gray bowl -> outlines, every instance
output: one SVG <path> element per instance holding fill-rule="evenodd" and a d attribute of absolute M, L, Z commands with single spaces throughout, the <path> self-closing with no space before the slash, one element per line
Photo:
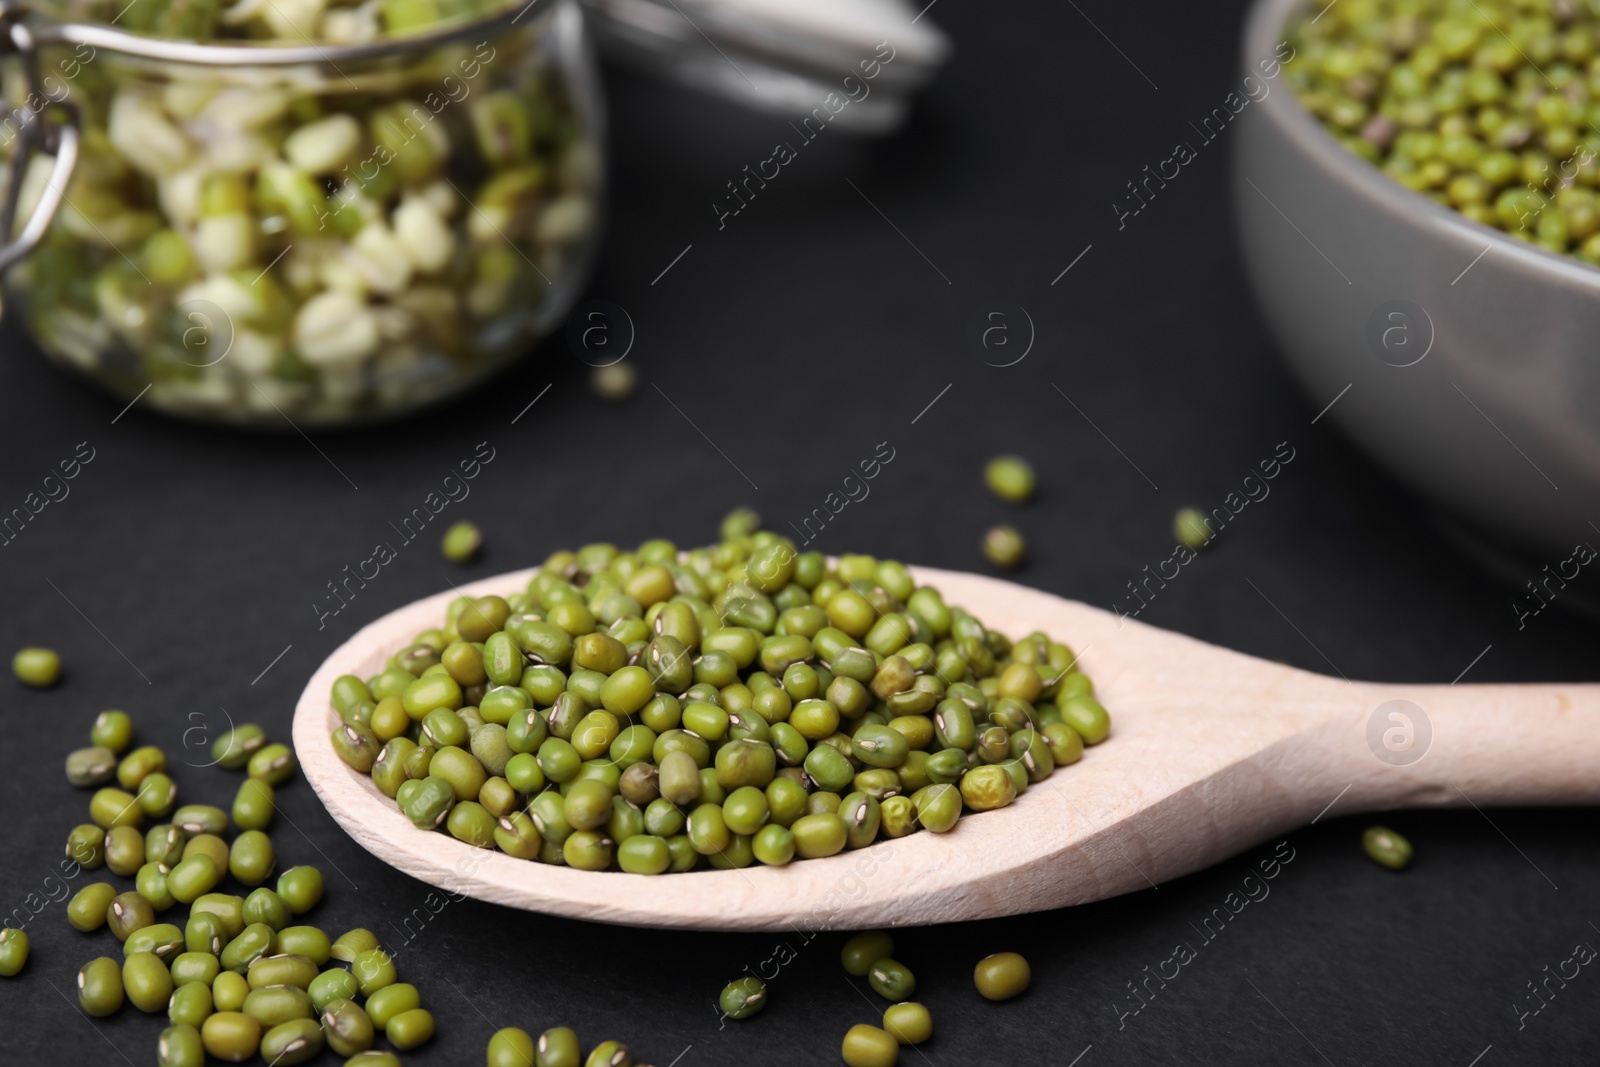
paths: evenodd
<path fill-rule="evenodd" d="M 1239 89 L 1255 97 L 1219 136 L 1233 139 L 1233 198 L 1246 272 L 1277 346 L 1322 412 L 1394 475 L 1484 535 L 1556 564 L 1582 540 L 1600 546 L 1600 475 L 1600 270 L 1485 227 L 1395 182 L 1337 143 L 1295 99 L 1283 74 L 1264 79 L 1261 61 L 1275 57 L 1289 19 L 1305 9 L 1302 0 L 1257 0 L 1246 23 L 1242 64 L 1253 81 Z"/>

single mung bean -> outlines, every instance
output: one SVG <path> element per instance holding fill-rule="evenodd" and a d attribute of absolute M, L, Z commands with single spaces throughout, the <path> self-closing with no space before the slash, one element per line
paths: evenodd
<path fill-rule="evenodd" d="M 452 524 L 446 531 L 442 539 L 441 548 L 443 555 L 449 560 L 456 563 L 470 562 L 477 554 L 482 544 L 482 533 L 475 524 L 463 520 Z"/>
<path fill-rule="evenodd" d="M 1082 694 L 1063 698 L 1060 705 L 1063 721 L 1079 733 L 1085 745 L 1095 745 L 1105 740 L 1110 730 L 1110 718 L 1104 707 L 1092 695 Z"/>
<path fill-rule="evenodd" d="M 26 685 L 36 688 L 47 688 L 54 685 L 59 679 L 61 671 L 61 660 L 56 652 L 46 648 L 30 647 L 22 649 L 15 653 L 12 664 L 14 675 Z"/>
<path fill-rule="evenodd" d="M 898 1060 L 899 1044 L 893 1036 L 884 1030 L 867 1024 L 856 1024 L 846 1033 L 841 1046 L 841 1056 L 848 1067 L 894 1067 Z"/>
<path fill-rule="evenodd" d="M 221 972 L 220 963 L 213 953 L 202 951 L 187 951 L 179 953 L 172 961 L 171 970 L 175 984 L 181 986 L 192 982 L 202 984 L 207 988 L 209 997 L 211 987 Z"/>
<path fill-rule="evenodd" d="M 568 1027 L 556 1027 L 545 1031 L 537 1038 L 535 1056 L 535 1067 L 580 1067 L 581 1051 L 576 1033 Z"/>
<path fill-rule="evenodd" d="M 125 997 L 121 966 L 117 961 L 108 957 L 101 957 L 87 963 L 80 969 L 77 979 L 79 1004 L 88 1015 L 96 1017 L 110 1016 L 122 1007 Z"/>
<path fill-rule="evenodd" d="M 987 811 L 1006 806 L 1015 799 L 1017 792 L 1016 786 L 1011 777 L 1003 767 L 991 765 L 972 769 L 962 776 L 960 787 L 960 793 L 967 806 L 976 811 Z"/>
<path fill-rule="evenodd" d="M 248 777 L 239 787 L 232 806 L 232 819 L 235 826 L 241 830 L 267 830 L 276 812 L 274 789 L 264 781 Z"/>
<path fill-rule="evenodd" d="M 219 958 L 222 968 L 244 975 L 255 960 L 270 953 L 274 944 L 275 931 L 264 923 L 251 923 L 227 944 Z"/>
<path fill-rule="evenodd" d="M 247 886 L 257 886 L 271 876 L 276 860 L 271 840 L 266 834 L 258 830 L 250 830 L 239 834 L 230 845 L 228 870 L 234 879 Z"/>
<path fill-rule="evenodd" d="M 68 922 L 77 930 L 87 933 L 98 929 L 106 924 L 109 910 L 117 895 L 117 890 L 110 883 L 96 882 L 85 886 L 76 893 L 69 902 L 67 908 Z"/>
<path fill-rule="evenodd" d="M 277 1024 L 261 1036 L 259 1051 L 262 1059 L 275 1067 L 284 1067 L 305 1062 L 317 1056 L 322 1050 L 325 1040 L 323 1028 L 316 1020 L 298 1019 Z"/>
<path fill-rule="evenodd" d="M 174 988 L 168 966 L 152 953 L 138 952 L 126 957 L 123 964 L 122 977 L 126 999 L 140 1010 L 149 1013 L 157 1012 L 166 1008 Z"/>
<path fill-rule="evenodd" d="M 250 757 L 267 742 L 262 728 L 254 724 L 243 724 L 232 728 L 221 735 L 213 742 L 211 750 L 213 761 L 226 769 L 237 770 L 245 767 Z"/>
<path fill-rule="evenodd" d="M 381 949 L 373 949 L 361 952 L 352 960 L 351 972 L 356 978 L 360 992 L 366 998 L 379 990 L 398 981 L 397 969 L 388 954 Z"/>
<path fill-rule="evenodd" d="M 139 786 L 149 775 L 164 771 L 166 767 L 166 756 L 162 750 L 154 746 L 143 746 L 133 750 L 122 757 L 117 769 L 117 780 L 124 790 L 137 791 Z"/>
<path fill-rule="evenodd" d="M 331 968 L 314 976 L 305 988 L 314 1007 L 319 1011 L 323 1010 L 332 1002 L 340 1000 L 354 1000 L 360 993 L 358 980 L 351 972 L 342 968 Z"/>
<path fill-rule="evenodd" d="M 741 1020 L 751 1017 L 761 1011 L 767 1004 L 767 988 L 764 982 L 753 976 L 746 976 L 730 982 L 722 991 L 719 998 L 719 1005 L 724 1015 L 732 1019 Z"/>
<path fill-rule="evenodd" d="M 1031 969 L 1026 959 L 1019 954 L 1012 952 L 1003 952 L 990 955 L 979 961 L 975 968 L 974 979 L 977 990 L 985 998 L 994 1001 L 1010 999 L 1024 992 L 1031 982 Z"/>
<path fill-rule="evenodd" d="M 1173 520 L 1173 532 L 1178 543 L 1191 551 L 1197 551 L 1209 543 L 1213 536 L 1206 515 L 1198 509 L 1191 507 L 1179 509 Z"/>
<path fill-rule="evenodd" d="M 348 998 L 335 998 L 321 1007 L 321 1023 L 329 1049 L 341 1056 L 352 1056 L 370 1049 L 375 1039 L 376 1027 L 364 1009 Z"/>
<path fill-rule="evenodd" d="M 188 1023 L 180 1023 L 164 1028 L 158 1039 L 157 1050 L 157 1067 L 205 1067 L 205 1050 L 201 1034 L 196 1026 Z"/>
<path fill-rule="evenodd" d="M 123 944 L 124 957 L 140 953 L 151 953 L 167 964 L 186 948 L 184 934 L 175 924 L 159 923 L 141 929 L 129 935 Z"/>
<path fill-rule="evenodd" d="M 91 745 L 103 747 L 120 754 L 131 744 L 133 736 L 133 727 L 131 718 L 122 710 L 107 710 L 99 713 L 91 727 L 90 734 Z"/>
<path fill-rule="evenodd" d="M 332 955 L 332 947 L 328 937 L 323 931 L 313 926 L 302 925 L 283 928 L 277 932 L 276 947 L 279 953 L 309 959 L 316 967 L 320 967 L 328 962 Z"/>
<path fill-rule="evenodd" d="M 207 834 L 218 836 L 225 834 L 228 826 L 228 815 L 219 808 L 208 805 L 193 804 L 180 807 L 173 814 L 171 820 L 172 824 L 192 835 Z"/>
<path fill-rule="evenodd" d="M 883 1029 L 903 1045 L 915 1045 L 928 1040 L 932 1035 L 933 1026 L 931 1014 L 925 1005 L 911 1000 L 889 1006 L 883 1014 Z"/>
<path fill-rule="evenodd" d="M 147 817 L 162 818 L 170 814 L 175 804 L 177 793 L 176 783 L 163 772 L 156 772 L 145 777 L 139 784 L 136 794 L 139 805 Z"/>
<path fill-rule="evenodd" d="M 66 776 L 70 784 L 79 788 L 91 788 L 103 786 L 115 778 L 118 760 L 116 755 L 111 749 L 98 745 L 75 750 L 67 757 L 65 765 Z"/>
<path fill-rule="evenodd" d="M 293 752 L 286 744 L 270 744 L 264 746 L 251 755 L 247 763 L 247 772 L 250 777 L 259 779 L 273 786 L 279 785 L 292 775 L 297 765 Z"/>
<path fill-rule="evenodd" d="M 21 971 L 27 962 L 30 944 L 28 935 L 21 929 L 6 927 L 0 929 L 0 977 L 13 977 Z"/>
<path fill-rule="evenodd" d="M 430 1040 L 435 1033 L 435 1022 L 431 1013 L 425 1009 L 414 1008 L 402 1012 L 390 1018 L 384 1028 L 385 1035 L 391 1044 L 401 1051 L 408 1051 L 418 1047 Z"/>
<path fill-rule="evenodd" d="M 219 834 L 194 834 L 187 839 L 179 863 L 198 856 L 203 856 L 210 859 L 220 872 L 226 872 L 230 855 L 228 843 Z"/>
<path fill-rule="evenodd" d="M 253 1057 L 260 1047 L 262 1028 L 257 1020 L 239 1011 L 218 1011 L 207 1018 L 201 1028 L 201 1036 L 207 1055 L 226 1062 L 242 1062 Z"/>
<path fill-rule="evenodd" d="M 487 1048 L 487 1067 L 535 1067 L 535 1050 L 534 1039 L 527 1031 L 513 1027 L 497 1030 L 490 1038 Z"/>
<path fill-rule="evenodd" d="M 222 937 L 226 941 L 238 935 L 246 926 L 244 898 L 232 894 L 220 893 L 209 893 L 196 900 L 191 906 L 191 920 L 198 915 L 209 915 L 219 924 Z"/>
<path fill-rule="evenodd" d="M 781 866 L 790 862 L 795 856 L 796 848 L 794 835 L 788 828 L 774 823 L 762 827 L 752 838 L 751 847 L 755 859 L 764 864 L 774 866 Z"/>
<path fill-rule="evenodd" d="M 986 532 L 983 539 L 983 551 L 986 558 L 995 566 L 1005 569 L 1014 569 L 1022 564 L 1025 553 L 1025 544 L 1021 534 L 1013 526 L 1002 524 L 993 527 Z"/>
<path fill-rule="evenodd" d="M 318 975 L 318 963 L 309 957 L 293 954 L 284 943 L 281 931 L 274 944 L 275 954 L 268 956 L 259 957 L 252 961 L 247 971 L 247 980 L 253 990 L 273 986 L 292 986 L 305 991 Z M 296 937 L 291 940 L 291 945 L 300 939 Z M 291 930 L 303 930 L 309 928 L 300 927 Z"/>
<path fill-rule="evenodd" d="M 1378 863 L 1393 870 L 1401 870 L 1410 864 L 1413 854 L 1413 847 L 1407 839 L 1391 829 L 1381 826 L 1373 826 L 1363 832 L 1363 847 L 1368 856 Z"/>
<path fill-rule="evenodd" d="M 214 1010 L 214 1005 L 210 983 L 195 981 L 178 984 L 174 981 L 174 988 L 167 1006 L 169 1022 L 173 1024 L 184 1024 L 199 1027 Z"/>
<path fill-rule="evenodd" d="M 243 974 L 223 969 L 212 982 L 213 1003 L 216 1011 L 240 1011 L 250 991 L 247 981 Z"/>
<path fill-rule="evenodd" d="M 188 857 L 176 866 L 167 876 L 167 887 L 174 899 L 181 903 L 191 903 L 199 897 L 212 891 L 221 880 L 222 872 L 212 857 L 202 854 L 196 854 Z"/>
<path fill-rule="evenodd" d="M 303 865 L 290 868 L 282 873 L 277 880 L 276 891 L 296 916 L 310 911 L 321 899 L 324 891 L 324 881 L 321 872 L 314 866 Z"/>
<path fill-rule="evenodd" d="M 69 834 L 65 852 L 69 859 L 86 869 L 97 869 L 105 865 L 104 843 L 105 839 L 105 830 L 93 823 L 77 825 Z"/>
<path fill-rule="evenodd" d="M 153 906 L 141 895 L 136 892 L 125 892 L 116 896 L 107 908 L 106 921 L 114 937 L 119 941 L 125 941 L 129 935 L 154 923 L 155 913 Z"/>
<path fill-rule="evenodd" d="M 241 1011 L 256 1020 L 265 1029 L 296 1019 L 311 1018 L 313 1007 L 308 995 L 301 989 L 289 986 L 265 986 L 252 989 L 245 999 Z"/>
<path fill-rule="evenodd" d="M 867 975 L 869 984 L 879 995 L 896 1002 L 908 1000 L 915 989 L 915 979 L 911 971 L 903 964 L 890 957 L 885 956 L 875 961 L 868 970 Z"/>
<path fill-rule="evenodd" d="M 378 948 L 379 944 L 377 937 L 371 930 L 364 928 L 353 928 L 340 935 L 332 944 L 330 950 L 331 958 L 347 962 L 352 961 L 362 952 Z"/>
<path fill-rule="evenodd" d="M 633 1059 L 630 1050 L 620 1042 L 606 1041 L 595 1047 L 585 1061 L 585 1067 L 633 1067 Z"/>
<path fill-rule="evenodd" d="M 145 836 L 137 829 L 127 825 L 114 827 L 106 833 L 103 846 L 105 865 L 111 872 L 123 877 L 133 877 L 145 863 Z"/>
<path fill-rule="evenodd" d="M 364 1009 L 372 1025 L 377 1029 L 382 1030 L 394 1016 L 421 1006 L 420 995 L 416 987 L 408 983 L 395 983 L 377 990 L 367 999 Z"/>
<path fill-rule="evenodd" d="M 290 925 L 293 915 L 287 903 L 273 889 L 263 886 L 252 891 L 248 898 L 244 899 L 242 912 L 244 921 L 248 924 L 262 924 L 275 931 L 283 929 Z"/>
<path fill-rule="evenodd" d="M 1032 494 L 1036 480 L 1034 471 L 1025 459 L 1014 455 L 1003 455 L 992 459 L 985 468 L 984 477 L 986 485 L 998 497 L 1008 502 L 1018 504 L 1025 502 Z"/>
<path fill-rule="evenodd" d="M 116 787 L 105 787 L 98 790 L 90 800 L 90 819 L 103 829 L 108 830 L 117 826 L 141 826 L 144 819 L 144 810 L 139 806 L 137 796 Z"/>

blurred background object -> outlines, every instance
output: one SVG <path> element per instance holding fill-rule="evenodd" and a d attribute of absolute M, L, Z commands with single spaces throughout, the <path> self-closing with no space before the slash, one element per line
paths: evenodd
<path fill-rule="evenodd" d="M 1338 143 L 1280 79 L 1271 92 L 1240 116 L 1233 136 L 1233 200 L 1245 271 L 1277 348 L 1307 392 L 1309 403 L 1345 432 L 1374 460 L 1456 520 L 1450 529 L 1473 553 L 1521 586 L 1527 577 L 1568 558 L 1577 543 L 1600 541 L 1600 353 L 1600 269 L 1493 229 L 1401 184 Z M 1298 19 L 1313 10 L 1298 0 L 1258 0 L 1246 25 L 1240 69 L 1250 85 L 1263 83 L 1262 63 L 1281 57 Z M 1296 54 L 1283 68 L 1319 60 Z"/>
<path fill-rule="evenodd" d="M 949 51 L 947 39 L 923 14 L 903 0 L 584 0 L 606 55 L 752 107 L 802 121 L 831 94 L 858 95 L 866 62 L 882 74 L 855 105 L 838 111 L 838 128 L 866 134 L 888 133 L 902 124 L 909 110 L 911 94 L 931 80 Z"/>

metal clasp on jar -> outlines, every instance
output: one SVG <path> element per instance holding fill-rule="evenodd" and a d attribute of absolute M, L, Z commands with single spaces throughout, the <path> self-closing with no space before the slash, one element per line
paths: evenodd
<path fill-rule="evenodd" d="M 7 178 L 0 210 L 0 275 L 29 254 L 39 244 L 65 197 L 77 158 L 79 141 L 79 113 L 71 102 L 51 96 L 41 77 L 34 37 L 22 20 L 26 11 L 19 5 L 0 0 L 0 58 L 13 54 L 22 65 L 27 95 L 21 107 L 11 110 L 0 123 L 11 136 Z M 29 189 L 35 155 L 53 157 L 47 174 L 42 178 L 43 188 Z M 25 192 L 30 194 L 26 217 L 19 231 L 17 223 Z M 51 111 L 59 112 L 61 121 L 51 120 Z"/>

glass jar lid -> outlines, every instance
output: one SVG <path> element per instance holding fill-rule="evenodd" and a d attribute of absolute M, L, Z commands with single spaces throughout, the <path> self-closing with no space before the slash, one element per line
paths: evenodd
<path fill-rule="evenodd" d="M 864 134 L 883 134 L 895 129 L 908 113 L 911 95 L 932 78 L 949 51 L 948 38 L 906 0 L 583 0 L 605 53 L 622 62 L 763 111 L 799 120 L 815 113 L 819 121 Z"/>

